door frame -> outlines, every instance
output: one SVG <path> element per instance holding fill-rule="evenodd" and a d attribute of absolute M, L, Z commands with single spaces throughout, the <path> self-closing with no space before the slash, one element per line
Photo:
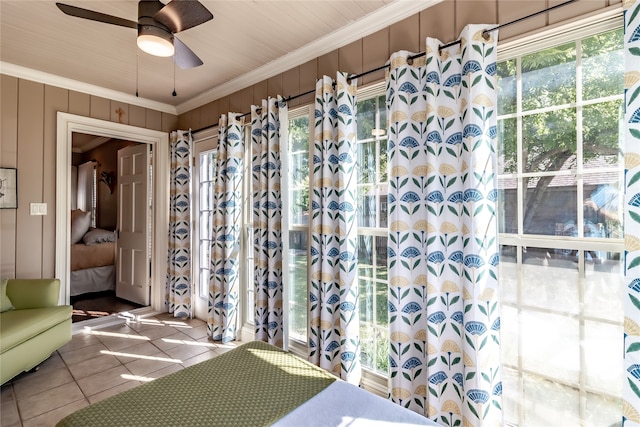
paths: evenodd
<path fill-rule="evenodd" d="M 164 281 L 166 274 L 167 239 L 169 202 L 169 133 L 92 118 L 60 112 L 57 112 L 56 186 L 56 203 L 55 276 L 61 280 L 59 304 L 70 304 L 70 243 L 69 238 L 70 214 L 71 176 L 72 133 L 77 132 L 142 143 L 151 144 L 152 148 L 153 180 L 153 212 L 151 290 L 151 308 L 156 311 L 164 311 Z"/>

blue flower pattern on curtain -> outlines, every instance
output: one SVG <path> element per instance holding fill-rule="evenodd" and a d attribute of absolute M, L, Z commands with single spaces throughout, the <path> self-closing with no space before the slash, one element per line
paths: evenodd
<path fill-rule="evenodd" d="M 499 338 L 500 325 L 497 270 L 498 258 L 496 207 L 496 33 L 485 40 L 482 34 L 486 26 L 468 25 L 460 35 L 461 45 L 439 51 L 440 41 L 430 38 L 426 39 L 426 56 L 408 63 L 409 51 L 392 54 L 387 82 L 387 102 L 389 122 L 389 233 L 388 238 L 389 304 L 390 395 L 393 401 L 446 426 L 464 426 L 502 425 L 501 396 L 502 391 Z"/>
<path fill-rule="evenodd" d="M 282 348 L 284 343 L 283 306 L 283 272 L 282 268 L 283 254 L 282 229 L 282 205 L 281 182 L 282 167 L 280 146 L 287 141 L 280 141 L 280 111 L 287 108 L 284 103 L 280 104 L 273 97 L 262 101 L 262 107 L 252 106 L 251 116 L 252 163 L 254 258 L 255 314 L 254 318 L 256 338 Z"/>
<path fill-rule="evenodd" d="M 165 306 L 169 313 L 173 313 L 175 317 L 192 317 L 191 248 L 191 218 L 190 184 L 191 176 L 191 150 L 193 142 L 191 132 L 185 131 L 174 131 L 170 136 L 170 187 L 168 237 L 168 252 L 165 300 Z"/>
<path fill-rule="evenodd" d="M 209 333 L 214 340 L 220 340 L 225 343 L 236 339 L 238 324 L 239 282 L 241 221 L 242 217 L 242 194 L 244 159 L 244 145 L 243 128 L 235 113 L 229 113 L 228 116 L 222 115 L 219 121 L 219 133 L 216 166 L 217 173 L 214 182 L 213 218 L 208 311 L 207 325 Z"/>
<path fill-rule="evenodd" d="M 309 317 L 310 321 L 309 350 L 310 361 L 353 384 L 359 384 L 361 375 L 360 358 L 359 315 L 356 249 L 357 245 L 356 198 L 356 87 L 348 82 L 345 74 L 339 72 L 335 82 L 326 75 L 316 83 L 312 172 L 312 190 L 310 195 L 311 217 Z"/>
<path fill-rule="evenodd" d="M 632 425 L 640 425 L 640 1 L 633 0 L 624 2 L 625 12 L 624 36 L 625 44 L 625 136 L 625 213 L 624 224 L 625 246 L 625 282 L 627 286 L 624 301 L 625 318 L 624 327 L 625 373 L 623 411 L 623 426 Z"/>

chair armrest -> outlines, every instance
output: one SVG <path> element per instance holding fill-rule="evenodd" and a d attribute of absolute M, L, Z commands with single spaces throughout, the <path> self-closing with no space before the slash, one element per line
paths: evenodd
<path fill-rule="evenodd" d="M 60 283 L 59 279 L 9 279 L 7 285 L 7 295 L 16 309 L 26 309 L 50 307 L 57 306 L 59 297 Z"/>

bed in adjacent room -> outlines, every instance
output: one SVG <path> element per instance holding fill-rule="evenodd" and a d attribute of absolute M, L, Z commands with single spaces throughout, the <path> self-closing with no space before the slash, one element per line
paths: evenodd
<path fill-rule="evenodd" d="M 115 233 L 111 231 L 90 227 L 90 213 L 75 209 L 71 214 L 70 281 L 70 295 L 75 296 L 90 293 L 115 290 Z"/>
<path fill-rule="evenodd" d="M 260 341 L 254 341 L 243 345 L 224 354 L 155 380 L 88 406 L 66 417 L 58 423 L 58 427 L 131 425 L 142 426 L 275 426 L 279 427 L 300 426 L 406 426 L 438 426 L 432 421 L 369 392 L 340 380 L 334 376 L 294 355 Z"/>

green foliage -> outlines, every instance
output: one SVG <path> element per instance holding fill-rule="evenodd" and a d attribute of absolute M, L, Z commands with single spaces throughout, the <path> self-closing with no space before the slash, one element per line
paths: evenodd
<path fill-rule="evenodd" d="M 358 102 L 357 105 L 358 124 L 357 122 L 357 136 L 358 140 L 370 139 L 372 135 L 372 132 L 375 127 L 376 111 L 376 98 L 370 98 Z"/>
<path fill-rule="evenodd" d="M 610 165 L 619 162 L 619 123 L 622 112 L 621 101 L 604 100 L 583 107 L 580 115 L 578 110 L 573 104 L 580 98 L 586 101 L 595 100 L 623 93 L 623 34 L 621 29 L 592 36 L 580 41 L 582 68 L 576 68 L 579 49 L 575 42 L 549 48 L 521 57 L 522 101 L 522 146 L 523 164 L 522 173 L 546 172 L 575 167 L 578 153 L 577 127 L 581 125 L 583 159 L 586 164 L 594 159 L 606 160 Z M 517 63 L 515 59 L 498 63 L 498 107 L 500 115 L 517 113 Z M 501 173 L 517 173 L 517 133 L 518 119 L 507 118 L 499 121 Z M 523 187 L 528 188 L 536 186 L 527 193 L 524 206 L 525 218 L 525 230 L 553 177 L 533 178 L 524 178 Z M 578 95 L 576 90 L 578 77 L 582 80 L 582 93 Z M 562 107 L 551 111 L 541 110 L 552 107 Z"/>
<path fill-rule="evenodd" d="M 301 214 L 309 212 L 309 160 L 308 155 L 310 147 L 310 139 L 309 116 L 304 116 L 289 121 L 289 141 L 290 167 L 292 175 L 290 178 L 291 187 L 295 192 L 292 198 L 292 211 L 295 223 L 295 218 L 299 218 Z"/>
<path fill-rule="evenodd" d="M 389 344 L 386 330 L 379 328 L 375 328 L 372 324 L 361 322 L 360 327 L 361 353 L 361 361 L 362 365 L 387 376 L 389 369 L 388 365 L 389 359 Z"/>

